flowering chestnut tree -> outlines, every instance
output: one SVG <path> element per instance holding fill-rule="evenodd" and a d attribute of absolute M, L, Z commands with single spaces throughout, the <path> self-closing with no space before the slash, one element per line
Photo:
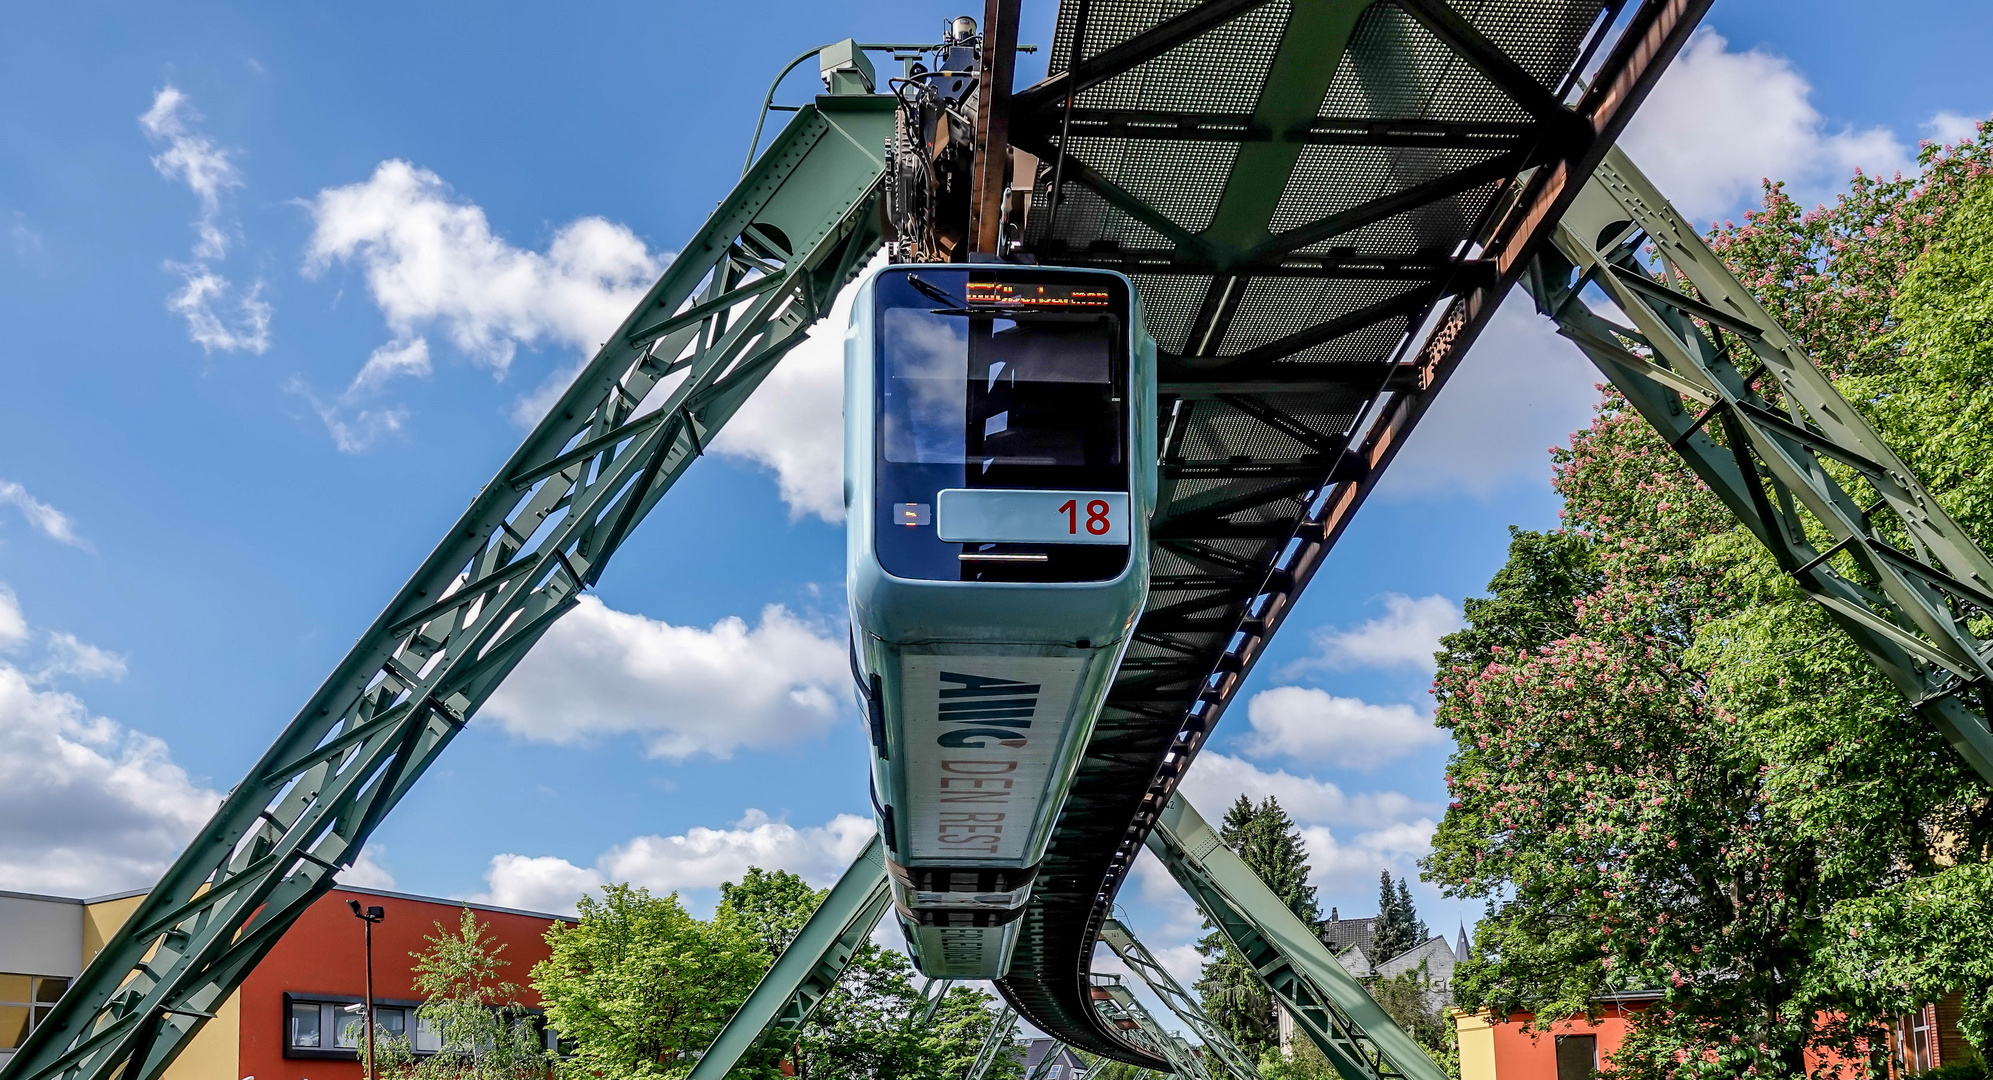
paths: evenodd
<path fill-rule="evenodd" d="M 1448 894 L 1490 901 L 1475 954 L 1455 983 L 1460 1005 L 1555 1018 L 1593 1010 L 1612 992 L 1659 991 L 1609 1065 L 1625 1077 L 1805 1076 L 1809 1052 L 1854 1067 L 1888 1053 L 1881 1023 L 1917 1004 L 1963 990 L 1983 1041 L 1993 1017 L 1993 967 L 1984 944 L 1993 921 L 1993 801 L 1987 789 L 1618 395 L 1607 390 L 1593 423 L 1553 456 L 1564 527 L 1550 535 L 1518 531 L 1488 597 L 1467 602 L 1467 628 L 1443 641 L 1436 719 L 1457 741 L 1447 777 L 1452 799 L 1424 869 Z M 1859 175 L 1835 206 L 1804 212 L 1771 183 L 1762 209 L 1713 232 L 1714 246 L 1984 545 L 1993 538 L 1993 211 L 1989 137 L 1924 150 L 1917 175 L 1887 181 Z"/>

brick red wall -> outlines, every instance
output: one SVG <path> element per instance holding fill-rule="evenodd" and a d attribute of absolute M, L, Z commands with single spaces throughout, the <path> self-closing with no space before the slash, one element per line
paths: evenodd
<path fill-rule="evenodd" d="M 429 947 L 424 938 L 437 936 L 436 924 L 453 933 L 459 925 L 461 905 L 336 889 L 306 911 L 240 987 L 240 1076 L 266 1080 L 362 1080 L 359 1062 L 316 1059 L 287 1059 L 283 1055 L 285 993 L 362 996 L 364 989 L 364 925 L 346 906 L 349 899 L 386 909 L 385 920 L 374 927 L 374 992 L 376 999 L 420 999 L 412 983 L 412 955 Z M 536 1008 L 541 1002 L 530 986 L 529 969 L 550 953 L 542 937 L 549 925 L 548 918 L 472 908 L 477 920 L 486 925 L 486 936 L 506 945 L 499 958 L 509 962 L 499 977 L 523 987 L 522 1003 Z"/>

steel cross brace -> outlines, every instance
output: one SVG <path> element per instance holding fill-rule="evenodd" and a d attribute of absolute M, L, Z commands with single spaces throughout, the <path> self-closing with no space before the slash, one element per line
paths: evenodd
<path fill-rule="evenodd" d="M 687 1080 L 720 1080 L 732 1070 L 742 1056 L 766 1040 L 794 1036 L 835 985 L 854 954 L 870 934 L 891 903 L 881 839 L 875 834 L 857 860 L 850 866 L 688 1074 Z M 928 1013 L 946 992 L 945 983 L 922 1010 Z"/>
<path fill-rule="evenodd" d="M 1125 924 L 1113 917 L 1103 922 L 1100 938 L 1133 973 L 1195 1034 L 1206 1050 L 1234 1080 L 1259 1080 L 1256 1065 L 1205 1012 L 1201 1006 L 1153 956 Z"/>
<path fill-rule="evenodd" d="M 1124 984 L 1114 975 L 1094 974 L 1091 989 L 1095 1008 L 1109 1024 L 1122 1032 L 1124 1037 L 1167 1061 L 1175 1074 L 1185 1080 L 1216 1080 L 1194 1049 L 1180 1037 L 1162 1027 Z M 1035 1073 L 1029 1080 L 1043 1080 Z"/>
<path fill-rule="evenodd" d="M 296 919 L 358 855 L 368 836 L 546 629 L 598 579 L 611 555 L 879 244 L 872 206 L 892 117 L 890 98 L 828 97 L 803 108 L 730 194 L 313 696 L 1 1072 L 7 1080 L 149 1080 L 159 1074 Z M 421 506 L 435 495 L 418 484 L 400 502 Z"/>
<path fill-rule="evenodd" d="M 1771 550 L 1782 568 L 1846 630 L 1917 709 L 1934 719 L 1952 744 L 1982 777 L 1993 781 L 1993 738 L 1986 709 L 1993 645 L 1973 634 L 1967 620 L 1993 613 L 1993 564 L 1832 384 L 1623 152 L 1613 149 L 1604 159 L 1555 230 L 1555 251 L 1542 252 L 1525 280 L 1541 311 L 1553 318 L 1740 520 Z M 1620 326 L 1592 311 L 1579 295 L 1587 284 L 1597 284 L 1634 325 Z M 1660 264 L 1651 268 L 1640 257 L 1649 242 Z"/>
<path fill-rule="evenodd" d="M 1014 1009 L 1006 1003 L 988 1032 L 977 1056 L 962 1080 L 982 1080 L 1000 1056 L 1010 1051 L 1014 1044 L 1018 1016 Z"/>
<path fill-rule="evenodd" d="M 1258 974 L 1271 993 L 1346 1080 L 1444 1080 L 1444 1074 L 1329 952 L 1311 928 L 1295 915 L 1227 846 L 1178 791 L 1165 805 L 1146 843 L 1151 851 Z"/>

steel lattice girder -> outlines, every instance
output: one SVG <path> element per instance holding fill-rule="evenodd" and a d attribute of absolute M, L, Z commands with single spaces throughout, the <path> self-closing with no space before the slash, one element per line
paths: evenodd
<path fill-rule="evenodd" d="M 1312 928 L 1295 915 L 1228 847 L 1179 792 L 1170 799 L 1146 844 L 1257 974 L 1295 1023 L 1318 1046 L 1345 1080 L 1443 1080 L 1444 1074 L 1331 954 Z"/>
<path fill-rule="evenodd" d="M 1153 956 L 1125 924 L 1111 917 L 1103 923 L 1100 938 L 1197 1037 L 1209 1054 L 1216 1059 L 1233 1080 L 1259 1080 L 1256 1065 L 1206 1013 L 1201 1006 Z"/>
<path fill-rule="evenodd" d="M 1206 1067 L 1202 1058 L 1182 1039 L 1162 1027 L 1117 977 L 1110 975 L 1094 975 L 1092 989 L 1096 1010 L 1113 1025 L 1168 1062 L 1173 1073 L 1185 1080 L 1217 1080 Z"/>
<path fill-rule="evenodd" d="M 987 1033 L 983 1043 L 963 1080 L 982 1080 L 999 1056 L 1012 1048 L 1016 1030 L 1018 1014 L 1006 1004 L 1003 1008 Z"/>
<path fill-rule="evenodd" d="M 544 631 L 598 579 L 611 555 L 879 244 L 872 206 L 892 117 L 890 98 L 821 98 L 792 120 L 387 607 L 3 1070 L 6 1080 L 148 1080 L 162 1070 L 307 906 L 328 890 L 376 826 Z"/>
<path fill-rule="evenodd" d="M 1993 733 L 1988 730 L 1985 693 L 1993 674 L 1993 644 L 1972 635 L 1967 617 L 1993 613 L 1993 564 L 1885 443 L 1623 152 L 1607 156 L 1557 229 L 1556 250 L 1541 254 L 1528 281 L 1540 310 L 1554 319 L 1740 520 L 1769 548 L 1785 571 L 1832 615 L 1911 702 L 1935 722 L 1980 776 L 1993 781 Z M 1634 324 L 1620 327 L 1588 308 L 1579 293 L 1589 283 L 1601 288 Z M 1910 540 L 1907 552 L 1882 535 L 1885 520 Z M 1639 252 L 1650 241 L 1661 265 L 1650 271 Z M 1723 429 L 1722 443 L 1709 430 L 1712 420 Z"/>
<path fill-rule="evenodd" d="M 766 1039 L 793 1038 L 838 980 L 857 949 L 864 943 L 891 903 L 882 839 L 875 834 L 743 1003 L 688 1074 L 687 1080 L 723 1080 L 743 1055 Z M 923 1003 L 928 1016 L 946 990 L 945 980 L 941 990 Z"/>
<path fill-rule="evenodd" d="M 1068 1044 L 1153 1068 L 1162 1064 L 1103 1029 L 1086 999 L 1086 972 L 1101 923 L 1158 813 L 1316 570 L 1598 161 L 1702 16 L 1709 0 L 1645 0 L 1629 5 L 1552 0 L 1527 5 L 1349 0 L 1210 0 L 1196 5 L 1064 0 L 1047 81 L 1014 96 L 1013 139 L 1062 171 L 1056 223 L 1047 189 L 1034 202 L 1026 237 L 1044 262 L 1121 268 L 1134 277 L 1163 350 L 1162 498 L 1150 599 L 1079 770 L 1030 901 L 1005 995 L 1034 1024 Z M 1597 50 L 1604 55 L 1587 89 L 1572 92 Z"/>

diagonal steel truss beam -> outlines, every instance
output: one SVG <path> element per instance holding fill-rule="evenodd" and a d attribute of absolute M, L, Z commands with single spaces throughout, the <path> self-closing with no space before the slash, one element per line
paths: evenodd
<path fill-rule="evenodd" d="M 982 1080 L 1001 1055 L 1013 1048 L 1017 1027 L 1018 1015 L 1012 1007 L 1006 1003 L 988 1032 L 977 1056 L 964 1076 L 963 1080 Z"/>
<path fill-rule="evenodd" d="M 1122 1032 L 1124 1037 L 1165 1060 L 1180 1080 L 1222 1080 L 1213 1074 L 1195 1048 L 1173 1033 L 1163 1028 L 1116 975 L 1094 974 L 1091 988 L 1095 1008 L 1108 1023 Z M 1027 1080 L 1040 1080 L 1035 1076 Z"/>
<path fill-rule="evenodd" d="M 1993 564 L 1904 464 L 1624 153 L 1611 152 L 1558 225 L 1554 251 L 1540 255 L 1527 281 L 1541 311 L 1551 316 L 1777 559 L 1781 567 L 1849 633 L 1916 708 L 1930 716 L 1979 775 L 1993 781 L 1993 731 L 1988 731 L 1987 688 L 1993 681 L 1993 644 L 1973 634 L 1968 621 L 1993 613 Z M 1600 287 L 1634 325 L 1622 327 L 1592 311 L 1579 294 L 1588 284 Z M 1659 265 L 1643 263 L 1639 250 L 1651 241 Z"/>
<path fill-rule="evenodd" d="M 1119 919 L 1111 918 L 1103 923 L 1100 938 L 1196 1036 L 1206 1051 L 1232 1080 L 1258 1080 L 1259 1074 L 1254 1063 L 1204 1011 L 1201 1006 L 1153 956 Z"/>
<path fill-rule="evenodd" d="M 366 632 L 0 1074 L 10 1080 L 146 1080 L 159 1074 L 296 919 L 358 855 L 368 836 L 546 629 L 596 580 L 628 535 L 880 243 L 871 208 L 892 117 L 890 98 L 823 98 L 796 115 Z"/>
<path fill-rule="evenodd" d="M 1228 847 L 1179 792 L 1170 798 L 1146 842 L 1151 851 L 1257 973 L 1270 992 L 1346 1080 L 1443 1080 L 1444 1074 L 1336 960 L 1318 938 Z"/>
<path fill-rule="evenodd" d="M 859 857 L 851 865 L 688 1074 L 687 1080 L 722 1080 L 746 1053 L 764 1042 L 794 1036 L 834 986 L 857 949 L 864 943 L 891 903 L 881 839 L 875 834 Z M 945 980 L 939 991 L 924 999 L 923 1011 L 928 1017 L 947 989 Z"/>

